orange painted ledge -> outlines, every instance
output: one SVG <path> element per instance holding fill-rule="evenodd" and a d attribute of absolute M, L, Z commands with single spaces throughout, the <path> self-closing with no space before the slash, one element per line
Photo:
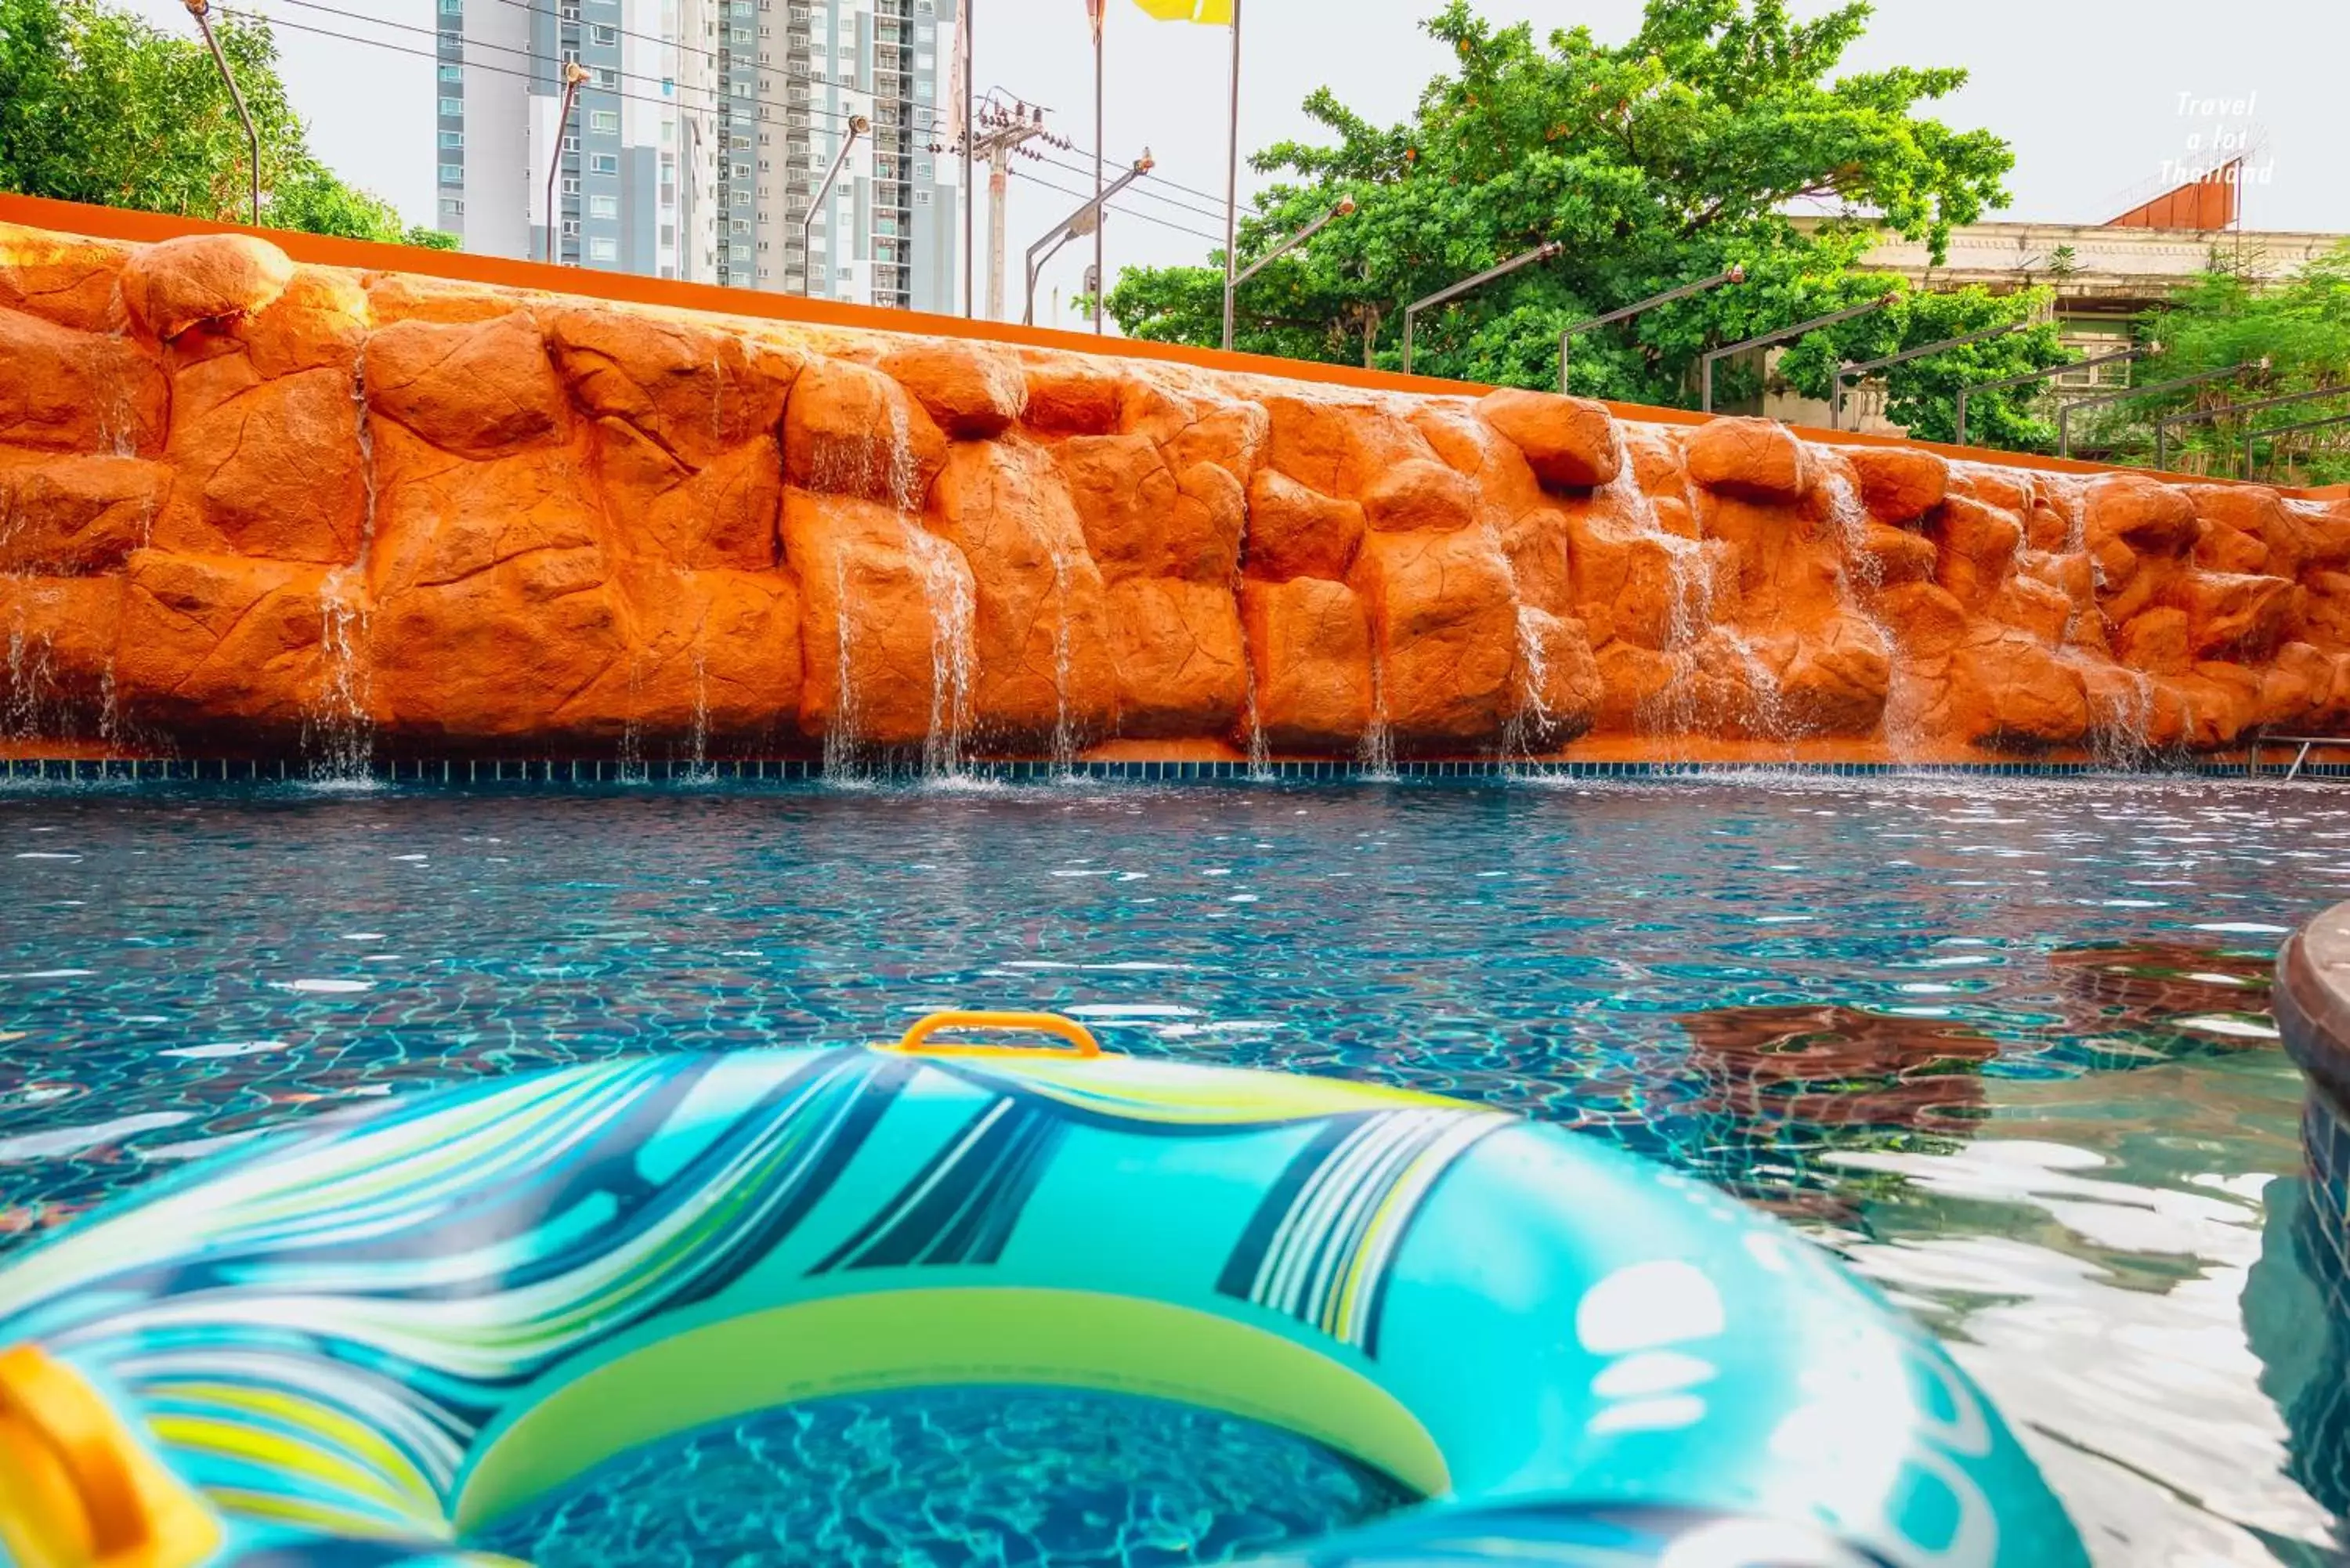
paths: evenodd
<path fill-rule="evenodd" d="M 406 273 L 473 284 L 791 323 L 989 341 L 1021 347 L 1180 364 L 1207 369 L 1381 391 L 1479 397 L 1493 389 L 1486 385 L 1346 366 L 807 298 L 761 291 L 307 234 L 0 192 L 0 223 L 128 243 L 155 243 L 192 234 L 245 234 L 267 240 L 296 262 L 369 272 Z M 1917 447 L 1953 459 L 2052 472 L 2089 474 L 2115 472 L 2111 465 L 1796 425 L 1802 439 L 1832 446 Z M 1607 403 L 1617 419 L 1657 424 L 1696 425 L 1719 417 L 1662 406 Z M 2350 484 L 2314 490 L 2271 487 L 2292 498 L 2325 500 L 2350 496 Z M 2233 484 L 2240 481 L 2190 474 L 2164 474 L 2189 483 Z"/>

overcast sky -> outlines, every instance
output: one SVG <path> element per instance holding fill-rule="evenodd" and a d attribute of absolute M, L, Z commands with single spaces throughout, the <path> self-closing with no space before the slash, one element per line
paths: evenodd
<path fill-rule="evenodd" d="M 1848 65 L 1963 65 L 1972 81 L 1933 112 L 1956 127 L 1993 129 L 2017 151 L 2009 218 L 2095 223 L 2150 195 L 2219 132 L 2251 133 L 2264 182 L 2247 186 L 2246 223 L 2254 228 L 2350 232 L 2350 92 L 2340 73 L 2350 54 L 2349 0 L 1878 0 L 1875 22 Z M 1224 28 L 1156 23 L 1121 0 L 1109 0 L 1107 153 L 1120 164 L 1150 147 L 1161 201 L 1134 200 L 1107 227 L 1110 265 L 1198 261 L 1221 236 L 1229 35 Z M 430 52 L 430 36 L 349 20 L 358 12 L 414 29 L 432 26 L 431 0 L 322 0 L 330 9 L 278 0 L 241 0 L 276 16 L 293 100 L 310 123 L 313 148 L 344 177 L 389 197 L 417 222 L 432 217 L 432 62 L 381 45 Z M 1318 85 L 1378 122 L 1400 119 L 1447 57 L 1416 26 L 1441 0 L 1246 0 L 1242 147 L 1314 133 L 1298 105 Z M 1048 106 L 1056 127 L 1089 151 L 1094 142 L 1092 60 L 1083 0 L 975 0 L 977 84 Z M 1637 25 L 1641 0 L 1479 0 L 1486 16 L 1548 28 L 1586 23 L 1603 39 L 1621 39 Z M 1014 255 L 1076 203 L 1070 196 L 1018 180 L 1010 221 Z M 1074 169 L 1021 165 L 1024 173 L 1090 195 L 1090 163 L 1058 152 Z M 181 0 L 128 0 L 159 26 L 189 27 Z M 1084 259 L 1073 244 L 1047 277 L 1066 293 L 1078 284 Z M 296 30 L 295 24 L 377 39 L 373 47 Z M 1828 0 L 1795 0 L 1800 13 L 1818 14 Z"/>

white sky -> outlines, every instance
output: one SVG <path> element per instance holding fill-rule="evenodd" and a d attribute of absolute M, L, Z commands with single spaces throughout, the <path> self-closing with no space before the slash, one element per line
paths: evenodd
<path fill-rule="evenodd" d="M 2008 218 L 2091 223 L 2111 217 L 2166 183 L 2166 161 L 2189 161 L 2190 137 L 2250 129 L 2271 174 L 2247 190 L 2246 224 L 2256 228 L 2350 232 L 2350 99 L 2340 72 L 2350 53 L 2350 0 L 1878 0 L 1877 18 L 1849 65 L 1965 65 L 1971 84 L 1935 112 L 1957 128 L 1991 128 L 2017 150 Z M 432 0 L 319 0 L 328 10 L 283 0 L 221 0 L 276 16 L 289 87 L 319 155 L 346 178 L 391 199 L 414 221 L 432 216 L 432 69 L 430 59 L 295 30 L 295 23 L 431 52 L 430 36 L 354 22 L 351 14 L 429 30 Z M 1297 106 L 1313 87 L 1328 84 L 1348 106 L 1382 124 L 1403 117 L 1446 55 L 1416 27 L 1441 0 L 1246 0 L 1242 148 L 1314 132 Z M 1107 152 L 1120 164 L 1149 145 L 1163 180 L 1220 196 L 1223 182 L 1229 35 L 1225 29 L 1155 22 L 1120 0 L 1109 0 Z M 1051 123 L 1087 150 L 1094 144 L 1092 60 L 1083 0 L 975 0 L 977 84 L 1048 106 Z M 1220 201 L 1160 185 L 1161 194 L 1197 212 L 1138 199 L 1107 224 L 1109 266 L 1202 260 L 1211 242 L 1141 218 L 1144 213 L 1221 239 Z M 1584 24 L 1613 41 L 1637 26 L 1640 0 L 1479 0 L 1482 13 L 1499 21 L 1531 20 L 1540 29 Z M 1076 204 L 1073 198 L 1017 179 L 1009 223 L 1016 303 L 1017 254 Z M 1076 288 L 1091 247 L 1071 244 L 1047 273 L 1046 287 Z M 189 28 L 181 0 L 120 0 L 161 26 Z M 1023 171 L 1089 196 L 1091 171 L 1026 164 Z M 2181 99 L 2255 99 L 2250 115 L 2181 111 Z M 1796 0 L 1799 12 L 1817 15 L 1828 0 Z"/>

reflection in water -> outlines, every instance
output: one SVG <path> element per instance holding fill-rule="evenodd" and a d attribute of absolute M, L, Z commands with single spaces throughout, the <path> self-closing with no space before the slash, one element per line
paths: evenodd
<path fill-rule="evenodd" d="M 1983 1099 L 1981 1085 L 1964 1069 L 1998 1055 L 1999 1044 L 1975 1029 L 1944 1020 L 1882 1013 L 1826 1003 L 1819 1006 L 1756 1006 L 1714 1009 L 1680 1017 L 1693 1047 L 1691 1067 L 1713 1091 L 1700 1104 L 1758 1125 L 1794 1122 L 1834 1127 L 1881 1127 L 1956 1132 L 1972 1126 Z"/>
<path fill-rule="evenodd" d="M 2066 1498 L 2100 1562 L 2125 1563 L 2324 1562 L 2334 1528 L 2325 1508 L 2298 1483 L 2307 1445 L 2339 1443 L 2338 1434 L 2288 1417 L 2273 1358 L 2304 1358 L 2323 1334 L 2323 1310 L 2302 1271 L 2276 1256 L 2298 1210 L 2300 1076 L 2277 1054 L 2175 1064 L 2130 1075 L 2127 1098 L 2099 1079 L 1992 1084 L 1991 1118 L 1978 1140 L 1946 1154 L 1851 1151 L 1826 1157 L 1836 1167 L 1877 1179 L 1854 1229 L 1817 1233 L 1908 1307 L 1942 1328 Z"/>

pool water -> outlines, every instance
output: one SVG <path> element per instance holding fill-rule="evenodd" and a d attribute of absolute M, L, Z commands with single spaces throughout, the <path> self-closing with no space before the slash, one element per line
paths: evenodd
<path fill-rule="evenodd" d="M 979 1568 L 997 1564 L 1161 1568 L 1260 1555 L 1387 1514 L 1409 1501 L 1392 1482 L 1316 1445 L 1251 1422 L 1154 1399 L 1035 1389 L 974 1387 L 817 1400 L 684 1435 L 610 1460 L 557 1495 L 502 1521 L 467 1544 L 540 1564 L 627 1564 L 633 1568 L 759 1563 L 771 1568 Z"/>
<path fill-rule="evenodd" d="M 2162 780 L 1764 780 L 1156 789 L 1134 785 L 544 793 L 5 791 L 0 807 L 0 1252 L 197 1155 L 352 1102 L 489 1075 L 628 1054 L 878 1038 L 942 1005 L 1046 1007 L 1083 1017 L 1118 1051 L 1363 1077 L 1445 1092 L 1575 1127 L 1698 1173 L 1786 1216 L 1934 1325 L 2006 1411 L 2106 1563 L 2331 1562 L 2345 1497 L 2330 1282 L 2313 1258 L 2300 1077 L 2278 1051 L 2265 992 L 2273 948 L 2294 922 L 2350 894 L 2350 801 L 2323 786 Z M 1114 1542 L 1165 1527 L 1207 1562 L 1344 1503 L 1348 1479 L 1326 1454 L 1291 1454 L 1297 1493 L 1164 1499 L 1187 1524 L 1158 1514 L 1149 1461 L 1076 1486 Z M 971 1449 L 945 1434 L 948 1413 L 792 1411 L 687 1439 L 644 1475 L 754 1465 L 802 1438 L 837 1455 L 878 1430 L 908 1472 Z M 609 1562 L 654 1514 L 590 1502 L 546 1527 Z M 1157 1436 L 1206 1454 L 1263 1439 L 1179 1424 Z M 1081 1431 L 1103 1415 L 1035 1396 L 1035 1421 Z M 967 1517 L 940 1524 L 939 1542 L 972 1542 Z"/>

